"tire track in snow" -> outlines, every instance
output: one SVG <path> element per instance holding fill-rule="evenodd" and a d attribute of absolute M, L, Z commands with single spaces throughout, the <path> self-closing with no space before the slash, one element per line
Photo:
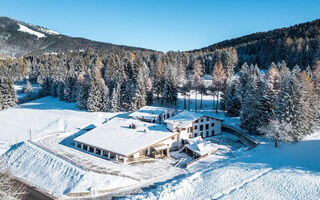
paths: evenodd
<path fill-rule="evenodd" d="M 230 195 L 234 192 L 245 187 L 248 184 L 255 181 L 265 175 L 271 171 L 273 170 L 271 169 L 267 169 L 262 172 L 255 175 L 242 182 L 241 184 L 235 185 L 225 189 L 221 192 L 213 196 L 212 199 L 213 199 L 217 200 L 222 198 L 228 195 Z"/>

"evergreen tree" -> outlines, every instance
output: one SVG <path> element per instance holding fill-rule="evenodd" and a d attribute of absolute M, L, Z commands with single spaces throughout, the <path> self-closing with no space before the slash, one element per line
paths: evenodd
<path fill-rule="evenodd" d="M 102 79 L 99 66 L 94 66 L 90 79 L 89 86 L 87 103 L 87 107 L 88 111 L 92 112 L 105 111 L 109 108 L 109 91 L 103 79 Z"/>
<path fill-rule="evenodd" d="M 310 95 L 311 86 L 309 78 L 307 77 L 305 72 L 301 77 L 299 67 L 296 66 L 291 73 L 287 73 L 283 80 L 279 94 L 276 110 L 277 117 L 280 123 L 286 123 L 290 124 L 292 128 L 288 134 L 288 138 L 295 141 L 301 140 L 305 135 L 309 134 L 312 129 L 312 125 L 310 121 L 312 121 L 312 110 L 310 105 L 310 101 L 305 99 L 305 95 Z"/>
<path fill-rule="evenodd" d="M 74 70 L 73 67 L 69 70 L 69 71 L 66 78 L 64 82 L 64 100 L 68 102 L 74 102 L 76 97 L 75 92 L 76 94 L 76 75 Z"/>
<path fill-rule="evenodd" d="M 230 89 L 229 89 L 227 94 L 226 95 L 225 105 L 226 111 L 228 116 L 235 117 L 239 116 L 240 114 L 241 104 L 239 95 L 238 91 L 239 85 L 239 79 L 234 79 L 231 84 Z"/>
<path fill-rule="evenodd" d="M 178 98 L 178 84 L 176 81 L 177 74 L 176 70 L 172 65 L 168 65 L 165 69 L 165 82 L 162 94 L 163 101 L 168 103 L 171 105 L 175 104 Z"/>
<path fill-rule="evenodd" d="M 87 105 L 89 85 L 87 80 L 85 78 L 83 74 L 79 74 L 77 81 L 78 88 L 77 103 L 78 107 L 81 109 L 87 109 Z"/>
<path fill-rule="evenodd" d="M 120 86 L 118 83 L 117 86 L 113 88 L 112 95 L 111 94 L 110 110 L 112 112 L 116 112 L 120 111 Z"/>

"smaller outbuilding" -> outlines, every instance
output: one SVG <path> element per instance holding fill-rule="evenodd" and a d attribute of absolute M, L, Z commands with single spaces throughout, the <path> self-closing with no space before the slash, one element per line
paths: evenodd
<path fill-rule="evenodd" d="M 130 114 L 129 117 L 134 118 L 132 119 L 137 119 L 148 122 L 153 123 L 163 124 L 165 120 L 175 115 L 175 109 L 165 107 L 149 106 L 145 106 L 140 109 Z"/>
<path fill-rule="evenodd" d="M 194 138 L 186 140 L 186 144 L 184 145 L 185 149 L 185 151 L 187 154 L 195 159 L 205 156 L 217 151 L 219 145 L 216 144 L 209 141 L 207 141 L 203 140 L 200 136 Z"/>

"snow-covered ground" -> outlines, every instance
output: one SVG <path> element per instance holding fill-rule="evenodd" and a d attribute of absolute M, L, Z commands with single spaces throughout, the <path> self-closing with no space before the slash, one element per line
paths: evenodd
<path fill-rule="evenodd" d="M 189 168 L 190 173 L 155 185 L 158 187 L 147 188 L 144 192 L 125 198 L 134 199 L 260 199 L 266 199 L 270 200 L 275 199 L 309 199 L 319 199 L 320 195 L 320 160 L 318 155 L 320 144 L 320 132 L 313 135 L 298 143 L 291 144 L 287 143 L 281 143 L 279 148 L 274 148 L 272 141 L 261 138 L 258 138 L 264 142 L 251 151 L 236 151 L 232 154 L 222 155 L 214 155 L 195 164 Z"/>
<path fill-rule="evenodd" d="M 31 131 L 31 138 L 35 138 L 44 135 L 56 132 L 71 130 L 78 128 L 82 128 L 90 124 L 101 123 L 107 118 L 114 116 L 116 114 L 110 113 L 91 113 L 80 110 L 77 108 L 75 103 L 68 103 L 61 101 L 58 98 L 47 97 L 38 99 L 0 112 L 0 154 L 7 149 L 13 144 L 29 139 Z"/>
<path fill-rule="evenodd" d="M 318 155 L 320 144 L 320 132 L 316 133 L 297 143 L 280 143 L 278 148 L 273 148 L 273 141 L 260 137 L 254 137 L 262 143 L 255 148 L 247 151 L 234 135 L 224 133 L 207 139 L 219 145 L 219 149 L 216 153 L 198 161 L 185 170 L 178 167 L 193 160 L 184 153 L 172 152 L 171 156 L 177 160 L 169 159 L 148 159 L 132 165 L 119 164 L 94 156 L 75 148 L 72 143 L 72 139 L 86 132 L 82 128 L 92 124 L 99 125 L 109 118 L 124 114 L 96 113 L 90 113 L 77 109 L 75 104 L 62 102 L 56 98 L 46 97 L 0 112 L 0 149 L 3 148 L 3 152 L 11 148 L 5 155 L 6 164 L 14 173 L 18 177 L 56 196 L 67 198 L 69 194 L 83 194 L 92 195 L 113 193 L 127 194 L 128 190 L 140 192 L 138 194 L 122 197 L 126 199 L 269 199 L 319 199 L 320 193 L 320 160 Z M 201 112 L 207 112 L 211 110 L 213 105 L 211 96 L 204 96 L 204 106 Z M 218 116 L 224 119 L 226 123 L 236 126 L 239 122 L 239 118 L 227 118 L 220 112 Z M 29 139 L 29 128 L 32 133 L 32 142 L 23 142 L 16 145 L 10 145 Z M 183 108 L 183 99 L 180 95 L 178 107 Z M 193 95 L 191 108 L 194 109 Z"/>
<path fill-rule="evenodd" d="M 76 104 L 59 101 L 58 98 L 45 97 L 0 112 L 0 143 L 2 150 L 0 154 L 5 152 L 1 158 L 4 159 L 4 168 L 11 170 L 14 175 L 23 180 L 55 196 L 62 198 L 66 198 L 71 195 L 99 195 L 126 189 L 147 186 L 155 182 L 162 181 L 177 175 L 183 173 L 183 169 L 173 166 L 176 160 L 170 159 L 146 159 L 132 165 L 128 165 L 117 163 L 91 155 L 74 147 L 72 139 L 86 132 L 83 128 L 94 124 L 98 126 L 107 120 L 115 116 L 126 116 L 129 114 L 117 113 L 91 113 L 77 109 Z M 29 139 L 29 129 L 31 129 L 32 137 L 32 141 L 25 141 Z"/>

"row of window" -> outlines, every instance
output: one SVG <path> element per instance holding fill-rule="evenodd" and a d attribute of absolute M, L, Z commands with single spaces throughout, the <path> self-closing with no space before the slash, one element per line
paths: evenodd
<path fill-rule="evenodd" d="M 209 128 L 209 124 L 206 124 L 205 126 L 205 130 L 208 130 Z M 200 125 L 199 128 L 200 126 L 200 131 L 203 131 L 203 125 Z M 197 130 L 198 128 L 198 126 L 195 126 L 194 125 L 194 129 Z M 214 127 L 214 123 L 211 123 L 211 127 Z"/>
<path fill-rule="evenodd" d="M 196 133 L 195 132 L 194 137 L 200 136 L 203 137 L 209 137 L 209 131 L 206 131 L 205 134 L 205 136 L 203 132 L 199 132 L 201 133 L 199 135 Z M 214 130 L 211 131 L 211 136 L 214 136 Z M 188 136 L 191 137 L 191 136 L 192 135 Z"/>

